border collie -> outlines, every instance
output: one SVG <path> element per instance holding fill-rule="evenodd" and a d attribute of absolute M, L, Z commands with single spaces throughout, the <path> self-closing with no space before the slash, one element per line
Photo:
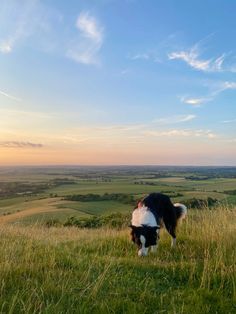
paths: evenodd
<path fill-rule="evenodd" d="M 160 193 L 151 193 L 145 198 L 138 202 L 137 208 L 133 211 L 132 215 L 131 226 L 131 237 L 133 242 L 137 244 L 138 248 L 139 248 L 138 253 L 139 256 L 146 256 L 148 252 L 148 249 L 150 246 L 152 251 L 156 251 L 157 246 L 159 238 L 160 229 L 164 224 L 166 229 L 172 237 L 172 241 L 171 246 L 174 247 L 176 243 L 176 231 L 177 223 L 181 220 L 185 218 L 187 213 L 187 209 L 185 205 L 179 203 L 173 204 L 168 196 Z"/>

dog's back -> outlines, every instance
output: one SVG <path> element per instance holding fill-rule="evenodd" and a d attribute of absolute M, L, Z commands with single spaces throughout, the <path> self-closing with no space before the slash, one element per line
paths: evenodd
<path fill-rule="evenodd" d="M 162 219 L 167 230 L 175 241 L 172 243 L 175 243 L 176 236 L 177 218 L 177 217 L 175 208 L 170 199 L 168 196 L 161 193 L 152 193 L 143 199 L 143 204 L 149 208 L 152 212 L 154 215 L 156 219 L 158 224 L 161 224 Z"/>
<path fill-rule="evenodd" d="M 152 193 L 143 199 L 143 204 L 151 210 L 155 217 L 157 221 L 157 222 L 162 219 L 163 219 L 164 223 L 168 225 L 170 224 L 174 226 L 175 224 L 176 226 L 176 213 L 173 205 L 169 197 L 166 195 L 159 193 Z"/>

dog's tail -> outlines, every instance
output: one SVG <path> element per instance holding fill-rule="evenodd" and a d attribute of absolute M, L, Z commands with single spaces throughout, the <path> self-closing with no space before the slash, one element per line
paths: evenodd
<path fill-rule="evenodd" d="M 175 203 L 174 206 L 176 214 L 177 220 L 179 222 L 186 218 L 187 214 L 187 207 L 183 204 L 179 203 Z"/>

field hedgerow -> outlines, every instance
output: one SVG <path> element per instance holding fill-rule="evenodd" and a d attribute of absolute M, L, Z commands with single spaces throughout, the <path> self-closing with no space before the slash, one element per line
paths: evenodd
<path fill-rule="evenodd" d="M 49 228 L 40 226 L 23 227 L 14 225 L 2 225 L 0 231 L 0 313 L 139 313 L 236 313 L 236 279 L 235 268 L 236 254 L 235 250 L 236 236 L 236 211 L 224 208 L 213 210 L 192 211 L 178 229 L 178 244 L 175 250 L 170 249 L 170 236 L 162 230 L 160 245 L 157 253 L 141 258 L 137 256 L 136 248 L 131 244 L 128 227 L 118 230 L 103 227 L 96 229 L 84 229 L 73 227 L 53 227 Z"/>

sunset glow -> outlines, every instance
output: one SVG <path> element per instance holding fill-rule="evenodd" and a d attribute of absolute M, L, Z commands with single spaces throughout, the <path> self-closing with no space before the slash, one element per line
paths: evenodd
<path fill-rule="evenodd" d="M 205 11 L 202 3 L 167 1 L 67 1 L 21 0 L 1 0 L 0 18 L 0 165 L 156 165 L 236 165 L 236 111 L 235 107 L 236 85 L 236 68 L 235 17 L 236 3 L 219 1 L 213 5 L 212 1 L 204 1 Z"/>

